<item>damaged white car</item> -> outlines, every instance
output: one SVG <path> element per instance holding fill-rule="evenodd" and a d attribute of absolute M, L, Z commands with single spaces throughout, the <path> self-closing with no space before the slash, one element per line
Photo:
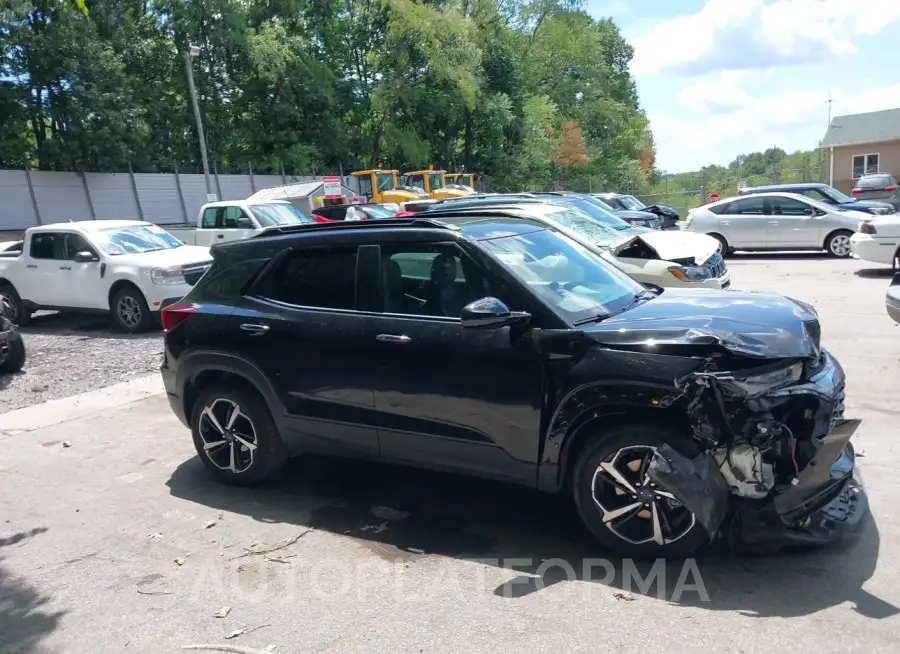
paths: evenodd
<path fill-rule="evenodd" d="M 647 230 L 625 234 L 599 222 L 578 209 L 561 204 L 524 203 L 480 208 L 480 211 L 490 210 L 513 211 L 525 218 L 553 227 L 599 254 L 604 259 L 643 285 L 667 288 L 700 288 L 723 289 L 731 285 L 730 273 L 724 259 L 718 252 L 718 242 L 708 235 L 676 231 Z"/>

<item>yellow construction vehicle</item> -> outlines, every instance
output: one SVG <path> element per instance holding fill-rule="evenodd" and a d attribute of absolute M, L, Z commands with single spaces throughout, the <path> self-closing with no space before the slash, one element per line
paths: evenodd
<path fill-rule="evenodd" d="M 472 173 L 458 173 L 446 173 L 445 176 L 447 184 L 459 185 L 466 186 L 474 190 L 474 179 L 475 175 Z"/>
<path fill-rule="evenodd" d="M 430 169 L 407 172 L 403 174 L 401 178 L 401 184 L 404 186 L 420 188 L 424 193 L 433 199 L 443 199 L 459 197 L 464 197 L 472 193 L 461 188 L 447 188 L 446 177 L 446 171 Z"/>
<path fill-rule="evenodd" d="M 359 195 L 364 196 L 371 202 L 380 204 L 389 203 L 400 204 L 409 201 L 422 199 L 427 196 L 424 191 L 414 187 L 404 187 L 398 183 L 398 171 L 389 169 L 372 169 L 354 172 L 350 173 L 358 179 L 359 189 Z"/>

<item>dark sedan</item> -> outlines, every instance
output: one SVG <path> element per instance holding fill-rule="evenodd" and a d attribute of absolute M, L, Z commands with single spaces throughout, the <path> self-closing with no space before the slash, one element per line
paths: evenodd
<path fill-rule="evenodd" d="M 659 220 L 661 229 L 676 229 L 679 216 L 678 212 L 672 208 L 661 204 L 646 205 L 638 199 L 632 195 L 612 193 L 605 193 L 601 194 L 593 194 L 595 198 L 605 203 L 621 217 L 627 220 L 634 216 L 650 214 Z"/>

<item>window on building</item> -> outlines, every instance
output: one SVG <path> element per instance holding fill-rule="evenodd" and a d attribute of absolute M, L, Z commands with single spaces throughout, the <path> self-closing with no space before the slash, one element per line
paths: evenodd
<path fill-rule="evenodd" d="M 867 174 L 879 173 L 879 154 L 874 154 L 866 154 L 854 155 L 852 161 L 852 173 L 853 179 L 857 179 Z"/>

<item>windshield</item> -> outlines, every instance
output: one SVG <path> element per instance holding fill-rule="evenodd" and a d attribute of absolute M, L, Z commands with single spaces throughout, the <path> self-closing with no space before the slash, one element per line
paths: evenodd
<path fill-rule="evenodd" d="M 429 183 L 429 188 L 432 190 L 438 189 L 444 187 L 442 177 L 440 173 L 428 173 Z"/>
<path fill-rule="evenodd" d="M 832 187 L 821 187 L 816 189 L 819 192 L 829 197 L 836 202 L 843 203 L 856 202 L 856 199 L 851 197 Z"/>
<path fill-rule="evenodd" d="M 393 189 L 394 187 L 394 182 L 393 173 L 375 173 L 377 190 L 381 192 Z"/>
<path fill-rule="evenodd" d="M 249 208 L 261 227 L 264 228 L 288 225 L 309 223 L 313 221 L 310 218 L 304 215 L 298 208 L 291 204 L 282 204 L 270 204 L 250 205 Z"/>
<path fill-rule="evenodd" d="M 629 229 L 631 225 L 613 213 L 596 202 L 586 199 L 570 196 L 565 198 L 565 202 L 560 202 L 559 204 L 571 206 L 575 207 L 596 221 L 613 229 L 621 231 Z"/>
<path fill-rule="evenodd" d="M 546 229 L 522 234 L 511 234 L 480 241 L 480 245 L 514 276 L 570 323 L 608 317 L 622 311 L 644 290 L 642 286 L 617 269 L 605 263 L 600 256 L 562 233 Z"/>
<path fill-rule="evenodd" d="M 548 218 L 554 221 L 563 227 L 575 232 L 578 236 L 602 248 L 609 247 L 616 243 L 623 241 L 623 235 L 617 230 L 591 218 L 579 209 L 573 208 L 558 211 L 548 215 Z"/>
<path fill-rule="evenodd" d="M 113 256 L 128 254 L 134 254 L 173 249 L 184 246 L 182 242 L 156 225 L 142 225 L 130 227 L 105 229 L 95 233 L 93 240 L 106 254 Z"/>
<path fill-rule="evenodd" d="M 620 196 L 619 198 L 626 209 L 631 210 L 639 211 L 644 209 L 647 207 L 643 203 L 633 196 L 628 195 Z"/>

